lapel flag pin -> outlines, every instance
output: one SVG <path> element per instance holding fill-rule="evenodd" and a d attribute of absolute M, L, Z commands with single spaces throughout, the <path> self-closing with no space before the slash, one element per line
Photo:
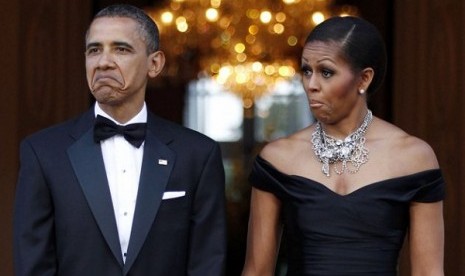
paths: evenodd
<path fill-rule="evenodd" d="M 168 165 L 168 161 L 164 159 L 159 159 L 158 162 L 159 165 Z"/>

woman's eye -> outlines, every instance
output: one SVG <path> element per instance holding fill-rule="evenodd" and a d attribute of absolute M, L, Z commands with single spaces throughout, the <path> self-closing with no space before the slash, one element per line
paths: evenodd
<path fill-rule="evenodd" d="M 311 69 L 307 67 L 303 67 L 302 66 L 301 71 L 304 76 L 310 76 L 312 73 Z"/>
<path fill-rule="evenodd" d="M 330 78 L 334 73 L 330 70 L 325 70 L 327 69 L 323 70 L 322 71 L 321 73 L 324 78 Z"/>

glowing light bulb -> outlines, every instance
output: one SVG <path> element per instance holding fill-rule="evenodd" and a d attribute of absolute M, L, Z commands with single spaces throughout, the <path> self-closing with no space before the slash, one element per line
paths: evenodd
<path fill-rule="evenodd" d="M 275 17 L 277 22 L 280 22 L 281 23 L 285 21 L 287 16 L 286 15 L 286 14 L 282 12 L 278 12 Z"/>
<path fill-rule="evenodd" d="M 211 6 L 215 8 L 219 8 L 221 5 L 221 0 L 211 0 L 210 3 Z"/>
<path fill-rule="evenodd" d="M 173 13 L 172 13 L 168 11 L 162 13 L 161 18 L 162 23 L 167 25 L 172 23 L 174 18 Z"/>
<path fill-rule="evenodd" d="M 257 61 L 255 62 L 253 62 L 252 66 L 252 70 L 255 72 L 261 72 L 263 70 L 263 66 L 262 63 L 261 63 Z"/>
<path fill-rule="evenodd" d="M 284 25 L 283 25 L 279 23 L 275 24 L 273 26 L 273 31 L 277 34 L 281 34 L 283 33 L 285 29 Z"/>
<path fill-rule="evenodd" d="M 297 37 L 293 36 L 289 36 L 287 40 L 287 42 L 289 46 L 293 46 L 297 45 L 298 41 Z"/>
<path fill-rule="evenodd" d="M 312 20 L 316 25 L 319 24 L 325 20 L 325 17 L 323 13 L 319 12 L 314 12 L 312 15 Z"/>
<path fill-rule="evenodd" d="M 206 10 L 205 15 L 206 19 L 211 22 L 216 22 L 218 20 L 219 16 L 218 10 L 214 8 L 210 8 Z"/>
<path fill-rule="evenodd" d="M 176 19 L 176 27 L 179 32 L 186 32 L 188 29 L 188 24 L 186 18 L 182 16 L 181 16 L 177 18 Z"/>
<path fill-rule="evenodd" d="M 245 45 L 242 43 L 238 43 L 234 46 L 234 50 L 238 53 L 243 53 L 245 49 Z"/>
<path fill-rule="evenodd" d="M 254 25 L 250 25 L 248 29 L 248 31 L 251 35 L 255 35 L 257 34 L 259 30 L 258 26 Z"/>
<path fill-rule="evenodd" d="M 272 18 L 272 16 L 271 12 L 267 11 L 262 11 L 260 15 L 260 19 L 262 23 L 266 24 L 270 22 Z"/>

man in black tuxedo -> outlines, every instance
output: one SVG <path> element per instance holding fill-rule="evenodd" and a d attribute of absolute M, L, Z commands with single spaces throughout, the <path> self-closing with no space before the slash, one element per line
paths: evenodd
<path fill-rule="evenodd" d="M 20 152 L 21 163 L 15 201 L 14 228 L 15 275 L 113 276 L 118 275 L 164 276 L 191 275 L 208 276 L 223 275 L 226 249 L 226 233 L 224 188 L 224 171 L 219 147 L 217 143 L 203 135 L 159 118 L 146 109 L 145 92 L 148 79 L 156 77 L 161 71 L 165 61 L 164 54 L 159 49 L 159 33 L 156 25 L 142 10 L 128 5 L 114 5 L 104 9 L 96 15 L 87 32 L 85 53 L 87 80 L 96 103 L 91 109 L 77 118 L 34 134 L 22 141 Z"/>

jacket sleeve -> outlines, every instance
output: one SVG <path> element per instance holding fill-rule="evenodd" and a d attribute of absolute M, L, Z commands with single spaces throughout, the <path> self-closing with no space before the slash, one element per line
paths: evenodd
<path fill-rule="evenodd" d="M 203 169 L 195 195 L 193 213 L 191 219 L 190 244 L 188 270 L 188 275 L 194 276 L 202 276 L 206 275 L 213 276 L 217 276 L 224 275 L 226 256 L 226 223 L 225 200 L 225 178 L 223 165 L 219 145 L 216 143 Z"/>
<path fill-rule="evenodd" d="M 50 192 L 47 185 L 46 178 L 42 170 L 38 157 L 31 144 L 27 140 L 21 143 L 20 152 L 20 168 L 16 190 L 14 210 L 14 267 L 16 276 L 41 275 L 56 275 L 56 255 L 54 235 L 54 214 L 53 205 Z"/>

